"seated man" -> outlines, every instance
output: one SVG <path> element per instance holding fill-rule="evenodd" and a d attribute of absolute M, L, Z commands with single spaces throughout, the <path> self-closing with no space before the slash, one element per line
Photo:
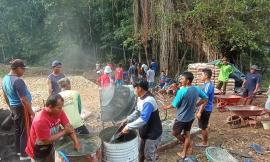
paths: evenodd
<path fill-rule="evenodd" d="M 63 78 L 58 81 L 58 82 L 60 89 L 61 87 L 61 92 L 59 93 L 64 99 L 64 106 L 63 110 L 67 116 L 71 124 L 75 130 L 77 134 L 89 134 L 89 132 L 82 120 L 80 115 L 81 115 L 82 106 L 81 105 L 81 99 L 80 95 L 77 91 L 71 90 L 71 86 L 70 81 L 68 78 Z"/>
<path fill-rule="evenodd" d="M 77 138 L 76 134 L 74 130 L 70 124 L 65 114 L 62 109 L 64 103 L 64 99 L 58 94 L 56 94 L 49 97 L 46 102 L 46 107 L 42 109 L 40 113 L 34 117 L 30 131 L 30 136 L 28 137 L 28 141 L 27 146 L 25 151 L 31 158 L 33 162 L 53 162 L 54 160 L 53 154 L 54 150 L 53 147 L 53 143 L 65 135 L 69 135 L 72 140 L 74 144 L 74 148 L 79 151 L 80 147 L 80 144 Z M 64 128 L 63 130 L 59 130 L 61 124 Z"/>

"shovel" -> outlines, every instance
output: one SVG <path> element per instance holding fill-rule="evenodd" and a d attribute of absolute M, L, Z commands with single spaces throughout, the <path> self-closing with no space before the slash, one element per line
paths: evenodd
<path fill-rule="evenodd" d="M 111 143 L 120 138 L 123 134 L 121 132 L 123 128 L 124 128 L 126 124 L 121 124 L 113 135 L 110 140 L 110 144 Z"/>

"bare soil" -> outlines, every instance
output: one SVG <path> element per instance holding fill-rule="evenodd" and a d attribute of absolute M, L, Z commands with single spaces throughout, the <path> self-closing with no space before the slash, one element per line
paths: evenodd
<path fill-rule="evenodd" d="M 270 161 L 270 152 L 263 155 L 258 155 L 253 151 L 249 148 L 250 144 L 255 143 L 260 144 L 264 148 L 269 150 L 270 132 L 269 130 L 264 130 L 260 124 L 255 128 L 248 126 L 236 129 L 231 129 L 229 125 L 225 124 L 226 119 L 230 114 L 230 112 L 219 112 L 215 109 L 211 116 L 210 122 L 209 141 L 210 146 L 221 146 L 225 148 L 237 151 L 245 152 L 252 156 L 254 162 L 265 162 Z M 95 131 L 99 131 L 103 128 L 100 119 L 100 110 L 99 89 L 96 84 L 86 79 L 82 76 L 68 76 L 71 80 L 72 85 L 72 89 L 79 91 L 81 95 L 83 104 L 85 110 L 91 112 L 89 120 L 87 120 L 87 124 Z M 26 77 L 24 79 L 33 97 L 33 107 L 43 107 L 43 100 L 46 100 L 47 96 L 47 92 L 46 77 L 48 76 L 42 75 L 38 75 L 40 76 Z M 175 147 L 167 150 L 159 154 L 159 162 L 174 162 L 178 160 L 178 155 L 177 157 L 176 152 L 183 148 L 179 144 Z M 207 160 L 205 154 L 204 148 L 194 148 L 194 155 L 202 162 L 206 162 Z M 0 108 L 8 108 L 4 101 L 1 91 L 0 96 Z M 175 112 L 171 111 L 169 117 L 173 118 Z M 199 142 L 199 138 L 195 137 L 193 140 L 196 142 Z"/>

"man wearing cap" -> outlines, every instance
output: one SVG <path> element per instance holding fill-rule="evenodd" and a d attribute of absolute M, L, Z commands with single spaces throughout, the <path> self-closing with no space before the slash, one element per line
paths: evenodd
<path fill-rule="evenodd" d="M 24 63 L 21 59 L 16 59 L 12 61 L 11 62 L 11 69 L 9 73 L 3 79 L 3 83 L 2 87 L 4 94 L 5 99 L 11 110 L 12 114 L 12 119 L 14 120 L 15 128 L 15 146 L 17 153 L 20 157 L 20 160 L 25 160 L 29 159 L 26 153 L 25 154 L 25 149 L 27 142 L 27 132 L 26 127 L 27 128 L 25 123 L 30 117 L 29 116 L 34 117 L 34 113 L 31 107 L 31 103 L 32 99 L 31 95 L 24 81 L 20 78 L 25 72 L 26 65 Z M 25 114 L 29 114 L 30 115 L 25 117 Z M 29 119 L 28 122 L 30 121 Z M 29 124 L 31 123 L 26 123 Z"/>
<path fill-rule="evenodd" d="M 244 104 L 249 105 L 251 105 L 254 98 L 260 87 L 261 81 L 261 76 L 257 71 L 259 70 L 258 67 L 259 66 L 253 65 L 250 68 L 250 73 L 247 73 L 246 77 L 242 85 L 242 88 L 246 89 L 245 90 L 244 94 L 245 100 Z"/>
<path fill-rule="evenodd" d="M 147 162 L 155 162 L 156 160 L 156 151 L 161 139 L 162 129 L 161 121 L 160 119 L 157 102 L 156 101 L 152 94 L 148 91 L 148 82 L 144 80 L 140 80 L 139 82 L 135 82 L 133 86 L 134 86 L 134 90 L 136 95 L 138 96 L 137 109 L 129 116 L 127 118 L 123 123 L 124 124 L 128 123 L 127 124 L 122 131 L 123 135 L 124 134 L 128 133 L 129 130 L 139 129 L 139 134 L 141 138 L 140 149 L 139 154 L 140 160 L 138 161 L 143 162 L 144 162 L 145 159 Z"/>
<path fill-rule="evenodd" d="M 62 73 L 61 72 L 62 63 L 60 61 L 56 60 L 54 61 L 53 61 L 51 66 L 52 68 L 52 72 L 48 77 L 47 82 L 48 86 L 48 90 L 49 96 L 54 94 L 58 94 L 60 91 L 60 89 L 57 82 L 61 79 L 65 77 L 66 76 Z"/>
<path fill-rule="evenodd" d="M 101 75 L 97 80 L 97 84 L 103 88 L 106 88 L 110 86 L 112 82 L 111 75 L 112 71 L 110 66 L 106 66 L 104 70 L 104 74 Z"/>

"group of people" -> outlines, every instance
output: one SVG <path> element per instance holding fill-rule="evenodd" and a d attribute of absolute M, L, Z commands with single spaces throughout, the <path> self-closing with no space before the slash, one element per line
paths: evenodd
<path fill-rule="evenodd" d="M 253 100 L 260 89 L 261 83 L 261 76 L 258 72 L 259 69 L 258 66 L 254 65 L 253 64 L 250 68 L 250 72 L 246 74 L 246 76 L 242 84 L 242 88 L 243 96 L 245 99 L 244 104 L 251 105 L 253 101 Z M 216 88 L 219 90 L 220 90 L 221 94 L 226 94 L 226 90 L 227 84 L 229 80 L 230 75 L 234 72 L 234 68 L 232 66 L 229 62 L 227 57 L 225 55 L 222 59 L 215 64 L 220 70 L 220 72 L 218 78 L 218 83 Z"/>
<path fill-rule="evenodd" d="M 82 109 L 80 94 L 76 91 L 71 90 L 71 82 L 61 71 L 62 63 L 58 61 L 52 62 L 52 72 L 48 77 L 48 90 L 49 96 L 43 109 L 36 114 L 31 107 L 32 97 L 22 77 L 27 67 L 21 59 L 16 59 L 11 62 L 11 70 L 3 79 L 3 90 L 6 101 L 10 108 L 15 125 L 16 133 L 16 150 L 21 160 L 29 159 L 28 156 L 34 161 L 43 162 L 53 160 L 53 143 L 65 135 L 69 135 L 74 144 L 75 149 L 80 149 L 80 143 L 76 134 L 89 134 L 80 116 Z M 160 107 L 163 109 L 168 109 L 172 108 L 176 109 L 176 116 L 172 131 L 172 135 L 176 137 L 184 145 L 183 150 L 177 153 L 179 157 L 184 158 L 188 155 L 192 154 L 192 140 L 190 134 L 191 127 L 195 119 L 198 118 L 198 124 L 202 131 L 202 141 L 194 145 L 201 147 L 208 146 L 208 124 L 214 104 L 214 83 L 211 81 L 212 73 L 211 69 L 203 69 L 201 79 L 204 83 L 203 87 L 199 87 L 192 84 L 194 77 L 191 72 L 183 72 L 179 79 L 179 84 L 175 84 L 172 92 L 176 95 L 171 104 Z M 139 67 L 147 72 L 135 74 L 135 63 L 131 61 L 131 65 L 128 71 L 128 75 L 138 98 L 135 111 L 121 123 L 126 126 L 122 129 L 122 134 L 126 134 L 131 130 L 138 129 L 141 138 L 139 154 L 140 162 L 146 161 L 151 162 L 156 161 L 157 157 L 156 151 L 161 140 L 162 126 L 159 114 L 159 108 L 154 97 L 150 90 L 152 83 L 156 81 L 146 77 L 149 75 L 156 75 L 157 65 L 151 64 L 149 69 L 144 65 Z M 104 69 L 100 69 L 97 81 L 100 86 L 105 87 L 115 83 L 117 87 L 123 85 L 124 75 L 123 66 L 119 64 L 113 76 L 112 65 L 108 64 Z M 248 96 L 252 99 L 258 90 L 261 82 L 260 75 L 255 72 L 259 68 L 254 65 L 251 69 L 244 82 L 243 85 L 247 91 Z M 225 57 L 217 65 L 221 70 L 219 81 L 218 88 L 224 87 L 222 93 L 226 92 L 226 86 L 229 76 L 233 71 L 231 66 Z M 162 71 L 160 78 L 160 87 L 166 87 L 166 72 Z M 26 128 L 29 126 L 30 131 Z M 62 125 L 62 129 L 58 126 Z M 270 87 L 268 93 L 270 93 Z"/>
<path fill-rule="evenodd" d="M 43 162 L 54 161 L 54 154 L 53 143 L 67 134 L 73 142 L 75 149 L 80 149 L 80 143 L 76 134 L 89 134 L 88 130 L 85 126 L 80 116 L 82 109 L 80 94 L 77 91 L 71 90 L 71 84 L 69 79 L 64 76 L 61 72 L 62 63 L 59 61 L 53 61 L 51 65 L 52 69 L 52 73 L 48 77 L 47 84 L 48 82 L 48 98 L 43 108 L 36 114 L 32 109 L 32 96 L 23 79 L 21 78 L 24 74 L 27 68 L 24 62 L 20 59 L 16 59 L 11 62 L 10 72 L 4 76 L 2 88 L 6 102 L 10 108 L 15 125 L 15 145 L 17 154 L 22 161 L 30 159 L 35 162 Z"/>
<path fill-rule="evenodd" d="M 104 68 L 99 64 L 98 63 L 96 69 L 99 76 L 96 82 L 100 87 L 105 88 L 110 87 L 108 86 L 114 85 L 117 87 L 121 86 L 126 82 L 129 84 L 133 84 L 137 80 L 146 79 L 149 85 L 149 88 L 154 88 L 156 84 L 155 83 L 155 78 L 157 74 L 158 66 L 158 65 L 154 59 L 152 59 L 152 61 L 149 67 L 145 64 L 137 63 L 136 60 L 130 60 L 130 65 L 127 71 L 124 71 L 123 65 L 121 63 L 117 65 L 118 66 L 114 69 L 113 65 L 109 62 Z"/>

